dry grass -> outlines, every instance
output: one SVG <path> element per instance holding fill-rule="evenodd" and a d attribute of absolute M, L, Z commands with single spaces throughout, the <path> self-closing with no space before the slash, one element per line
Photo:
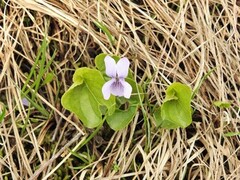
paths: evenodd
<path fill-rule="evenodd" d="M 120 0 L 112 1 L 86 1 L 64 0 L 60 1 L 26 0 L 1 0 L 0 21 L 0 101 L 7 106 L 7 114 L 0 126 L 0 169 L 1 179 L 52 179 L 56 178 L 61 179 L 164 179 L 238 179 L 240 172 L 240 141 L 239 136 L 225 137 L 223 133 L 240 131 L 240 21 L 240 0 L 211 0 L 201 1 L 193 0 L 155 1 L 151 0 L 141 1 Z M 195 110 L 192 125 L 185 129 L 165 130 L 155 128 L 149 107 L 144 105 L 144 109 L 151 125 L 150 147 L 149 151 L 145 151 L 146 139 L 146 132 L 144 128 L 142 110 L 139 110 L 130 126 L 124 130 L 114 133 L 105 127 L 85 146 L 79 149 L 79 145 L 90 135 L 92 131 L 83 127 L 77 118 L 62 108 L 60 101 L 61 96 L 71 83 L 72 74 L 77 67 L 84 66 L 92 66 L 94 57 L 101 52 L 126 56 L 131 60 L 131 69 L 136 72 L 136 80 L 146 87 L 146 95 L 152 104 L 161 104 L 166 87 L 170 82 L 177 81 L 187 84 L 194 89 L 198 86 L 202 78 L 211 70 L 215 68 L 208 78 L 204 81 L 192 103 Z M 46 116 L 33 107 L 29 109 L 21 104 L 21 89 L 26 82 L 29 71 L 34 64 L 38 50 L 42 43 L 45 34 L 50 43 L 46 54 L 48 62 L 56 49 L 57 54 L 47 72 L 52 72 L 55 76 L 52 82 L 40 87 L 36 93 L 35 103 L 42 104 L 50 115 Z M 117 40 L 115 45 L 111 45 L 105 35 L 93 25 L 96 20 L 103 22 Z M 219 109 L 211 104 L 215 100 L 231 101 L 231 107 L 226 109 Z M 71 155 L 70 149 L 77 150 L 87 162 L 81 160 Z M 29 86 L 33 83 L 34 79 L 30 79 Z M 71 167 L 82 167 L 76 170 Z M 147 80 L 152 80 L 147 84 Z"/>

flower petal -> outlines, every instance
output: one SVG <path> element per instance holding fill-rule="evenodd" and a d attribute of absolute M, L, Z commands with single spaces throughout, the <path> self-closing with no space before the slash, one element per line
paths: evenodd
<path fill-rule="evenodd" d="M 116 71 L 117 66 L 116 68 L 116 63 L 114 59 L 112 57 L 108 56 L 107 55 L 104 59 L 105 64 L 106 74 L 110 77 L 116 77 L 117 69 Z"/>
<path fill-rule="evenodd" d="M 115 81 L 115 79 L 112 79 L 108 81 L 103 85 L 102 90 L 103 96 L 105 100 L 108 100 L 110 98 L 111 92 L 111 87 L 112 85 Z"/>
<path fill-rule="evenodd" d="M 30 104 L 30 103 L 26 98 L 22 98 L 22 104 L 25 106 L 29 106 Z"/>
<path fill-rule="evenodd" d="M 128 69 L 130 64 L 129 60 L 125 57 L 123 58 L 121 58 L 117 63 L 116 68 L 117 74 L 119 78 L 126 78 L 128 74 Z"/>
<path fill-rule="evenodd" d="M 124 94 L 124 87 L 121 80 L 115 80 L 113 84 L 112 82 L 111 89 L 111 93 L 116 96 L 123 96 Z"/>
<path fill-rule="evenodd" d="M 129 99 L 131 95 L 132 91 L 132 88 L 130 84 L 124 80 L 123 82 L 122 80 L 122 84 L 124 88 L 124 94 L 123 94 L 125 98 Z"/>

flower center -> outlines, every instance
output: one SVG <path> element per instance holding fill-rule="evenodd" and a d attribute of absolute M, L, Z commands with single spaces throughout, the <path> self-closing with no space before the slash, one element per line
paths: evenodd
<path fill-rule="evenodd" d="M 117 73 L 116 72 L 115 80 L 118 81 L 119 81 L 119 78 Z"/>
<path fill-rule="evenodd" d="M 115 83 L 114 81 L 113 86 L 116 88 L 121 88 L 119 89 L 123 88 L 123 87 L 122 83 L 121 83 L 119 78 L 117 76 L 115 79 Z"/>

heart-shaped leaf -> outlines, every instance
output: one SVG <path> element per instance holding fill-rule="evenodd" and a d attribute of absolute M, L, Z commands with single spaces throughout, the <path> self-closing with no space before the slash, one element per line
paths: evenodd
<path fill-rule="evenodd" d="M 78 85 L 73 88 L 69 89 L 63 96 L 62 99 L 62 103 L 65 108 L 76 114 L 86 127 L 91 128 L 97 127 L 101 122 L 102 124 L 102 115 L 100 110 L 99 109 L 97 101 L 94 98 L 88 89 L 85 85 Z"/>
<path fill-rule="evenodd" d="M 156 124 L 159 125 L 164 128 L 171 129 L 182 127 L 183 128 L 187 127 L 192 121 L 191 100 L 192 92 L 190 88 L 186 85 L 176 82 L 172 84 L 171 84 L 166 91 L 166 97 L 161 107 L 155 111 L 154 116 L 156 120 Z"/>
<path fill-rule="evenodd" d="M 87 87 L 89 91 L 93 96 L 99 105 L 106 106 L 108 110 L 108 114 L 110 115 L 111 114 L 115 111 L 115 97 L 110 97 L 109 100 L 105 100 L 103 97 L 102 91 L 102 87 L 105 82 L 105 81 L 102 75 L 99 71 L 95 69 L 91 69 L 87 68 L 83 67 L 85 68 L 80 68 L 76 70 L 73 76 L 73 79 L 74 83 L 78 82 L 78 83 L 82 81 Z"/>
<path fill-rule="evenodd" d="M 105 114 L 112 115 L 115 110 L 115 98 L 111 97 L 108 101 L 104 99 L 101 91 L 102 87 L 105 82 L 102 75 L 98 70 L 86 68 L 80 68 L 75 71 L 73 78 L 73 85 L 65 93 L 62 97 L 61 101 L 63 106 L 70 111 L 76 114 L 84 124 L 86 127 L 91 128 L 97 127 L 98 125 L 102 123 L 102 115 Z M 106 106 L 107 112 L 102 112 L 102 106 Z"/>

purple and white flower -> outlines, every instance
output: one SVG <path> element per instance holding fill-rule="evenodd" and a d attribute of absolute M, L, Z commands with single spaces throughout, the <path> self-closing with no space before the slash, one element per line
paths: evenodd
<path fill-rule="evenodd" d="M 111 80 L 108 81 L 103 85 L 102 90 L 103 95 L 104 99 L 108 100 L 109 99 L 111 94 L 115 96 L 123 96 L 126 98 L 130 98 L 132 90 L 132 89 L 131 85 L 127 82 L 125 80 L 128 74 L 128 70 L 130 63 L 128 59 L 124 57 L 125 58 L 122 58 L 116 63 L 114 59 L 112 57 L 108 56 L 106 56 L 104 60 L 105 64 L 106 72 L 107 76 L 111 77 Z"/>

